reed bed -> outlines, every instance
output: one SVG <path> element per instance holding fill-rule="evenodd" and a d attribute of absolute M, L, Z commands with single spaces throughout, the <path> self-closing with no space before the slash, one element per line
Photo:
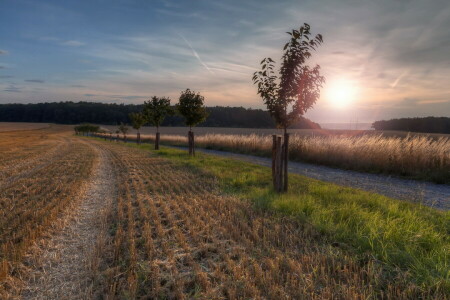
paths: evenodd
<path fill-rule="evenodd" d="M 425 136 L 387 137 L 380 135 L 366 135 L 353 137 L 349 136 L 305 136 L 291 135 L 289 156 L 291 160 L 320 164 L 336 167 L 368 172 L 391 174 L 433 181 L 440 183 L 450 183 L 450 139 L 446 137 L 434 138 Z M 196 147 L 263 156 L 271 156 L 272 136 L 250 135 L 236 135 L 209 134 L 196 137 Z M 185 146 L 187 142 L 187 136 L 171 135 L 161 135 L 161 142 L 170 145 Z M 153 136 L 145 136 L 144 140 L 152 142 Z"/>

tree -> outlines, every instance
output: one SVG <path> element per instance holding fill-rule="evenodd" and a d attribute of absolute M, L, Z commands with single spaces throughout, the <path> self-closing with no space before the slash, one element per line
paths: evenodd
<path fill-rule="evenodd" d="M 284 52 L 279 70 L 279 75 L 275 75 L 274 68 L 274 61 L 270 58 L 264 58 L 261 62 L 261 71 L 255 72 L 253 77 L 253 81 L 258 87 L 258 93 L 263 100 L 270 114 L 274 119 L 278 127 L 284 129 L 284 143 L 282 147 L 281 154 L 277 159 L 277 151 L 279 139 L 274 137 L 273 166 L 273 172 L 275 189 L 279 192 L 288 190 L 288 148 L 289 136 L 287 132 L 287 128 L 296 121 L 309 109 L 314 105 L 320 96 L 320 89 L 325 81 L 325 79 L 320 73 L 320 66 L 318 65 L 312 68 L 306 65 L 307 60 L 311 57 L 311 53 L 323 42 L 322 35 L 311 36 L 310 25 L 305 23 L 297 30 L 293 30 L 286 33 L 290 35 L 290 40 L 286 43 L 283 49 Z"/>
<path fill-rule="evenodd" d="M 201 93 L 196 93 L 190 90 L 191 89 L 187 89 L 181 93 L 177 106 L 177 110 L 185 119 L 185 124 L 190 127 L 188 135 L 189 154 L 195 156 L 194 134 L 192 131 L 192 127 L 205 120 L 208 115 L 206 109 L 204 105 L 204 97 L 199 94 Z"/>
<path fill-rule="evenodd" d="M 127 140 L 127 133 L 129 129 L 126 125 L 127 124 L 121 123 L 119 126 L 119 131 L 123 134 L 124 138 L 124 141 L 126 144 Z"/>
<path fill-rule="evenodd" d="M 158 97 L 154 96 L 149 100 L 144 102 L 144 107 L 143 112 L 144 116 L 148 123 L 156 127 L 155 150 L 159 150 L 159 146 L 160 138 L 159 128 L 162 123 L 167 115 L 170 115 L 174 112 L 170 106 L 170 99 L 165 97 Z"/>
<path fill-rule="evenodd" d="M 147 121 L 142 112 L 137 112 L 139 113 L 130 113 L 129 116 L 130 119 L 132 124 L 132 127 L 137 130 L 137 139 L 136 141 L 139 145 L 141 142 L 140 133 L 140 129 Z"/>
<path fill-rule="evenodd" d="M 75 133 L 78 134 L 81 132 L 82 132 L 84 136 L 84 132 L 85 133 L 88 135 L 93 132 L 98 132 L 100 128 L 99 126 L 85 123 L 80 125 L 74 126 Z"/>

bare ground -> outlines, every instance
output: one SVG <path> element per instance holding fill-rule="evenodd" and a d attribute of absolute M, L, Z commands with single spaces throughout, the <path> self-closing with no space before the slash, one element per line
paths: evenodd
<path fill-rule="evenodd" d="M 77 209 L 69 214 L 65 226 L 48 240 L 41 244 L 38 255 L 34 255 L 30 263 L 32 267 L 29 277 L 25 284 L 21 295 L 22 299 L 90 299 L 93 291 L 92 272 L 93 259 L 95 255 L 96 245 L 102 232 L 100 215 L 111 203 L 117 192 L 113 170 L 109 162 L 109 153 L 97 145 L 90 143 L 96 151 L 98 158 L 85 192 Z"/>

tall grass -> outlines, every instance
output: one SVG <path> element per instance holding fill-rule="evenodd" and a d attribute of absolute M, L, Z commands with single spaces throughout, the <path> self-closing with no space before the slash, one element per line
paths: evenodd
<path fill-rule="evenodd" d="M 404 138 L 367 135 L 354 137 L 348 136 L 312 136 L 314 137 L 292 135 L 290 139 L 290 151 L 289 155 L 291 160 L 322 164 L 337 167 L 370 172 L 394 174 L 404 176 L 434 181 L 440 183 L 450 183 L 450 139 L 445 137 L 435 139 L 424 136 L 408 136 Z M 196 147 L 228 151 L 265 156 L 271 156 L 272 136 L 208 134 L 196 137 Z M 161 135 L 161 141 L 166 144 L 171 145 L 185 146 L 187 142 L 186 136 L 166 135 Z M 152 137 L 147 137 L 147 140 L 152 140 Z"/>

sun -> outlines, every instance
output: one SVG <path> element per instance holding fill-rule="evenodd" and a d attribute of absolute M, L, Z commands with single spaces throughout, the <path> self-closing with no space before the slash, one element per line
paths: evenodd
<path fill-rule="evenodd" d="M 327 99 L 329 103 L 333 106 L 340 108 L 348 107 L 355 100 L 356 90 L 355 84 L 347 80 L 337 80 L 331 84 L 327 90 Z"/>

